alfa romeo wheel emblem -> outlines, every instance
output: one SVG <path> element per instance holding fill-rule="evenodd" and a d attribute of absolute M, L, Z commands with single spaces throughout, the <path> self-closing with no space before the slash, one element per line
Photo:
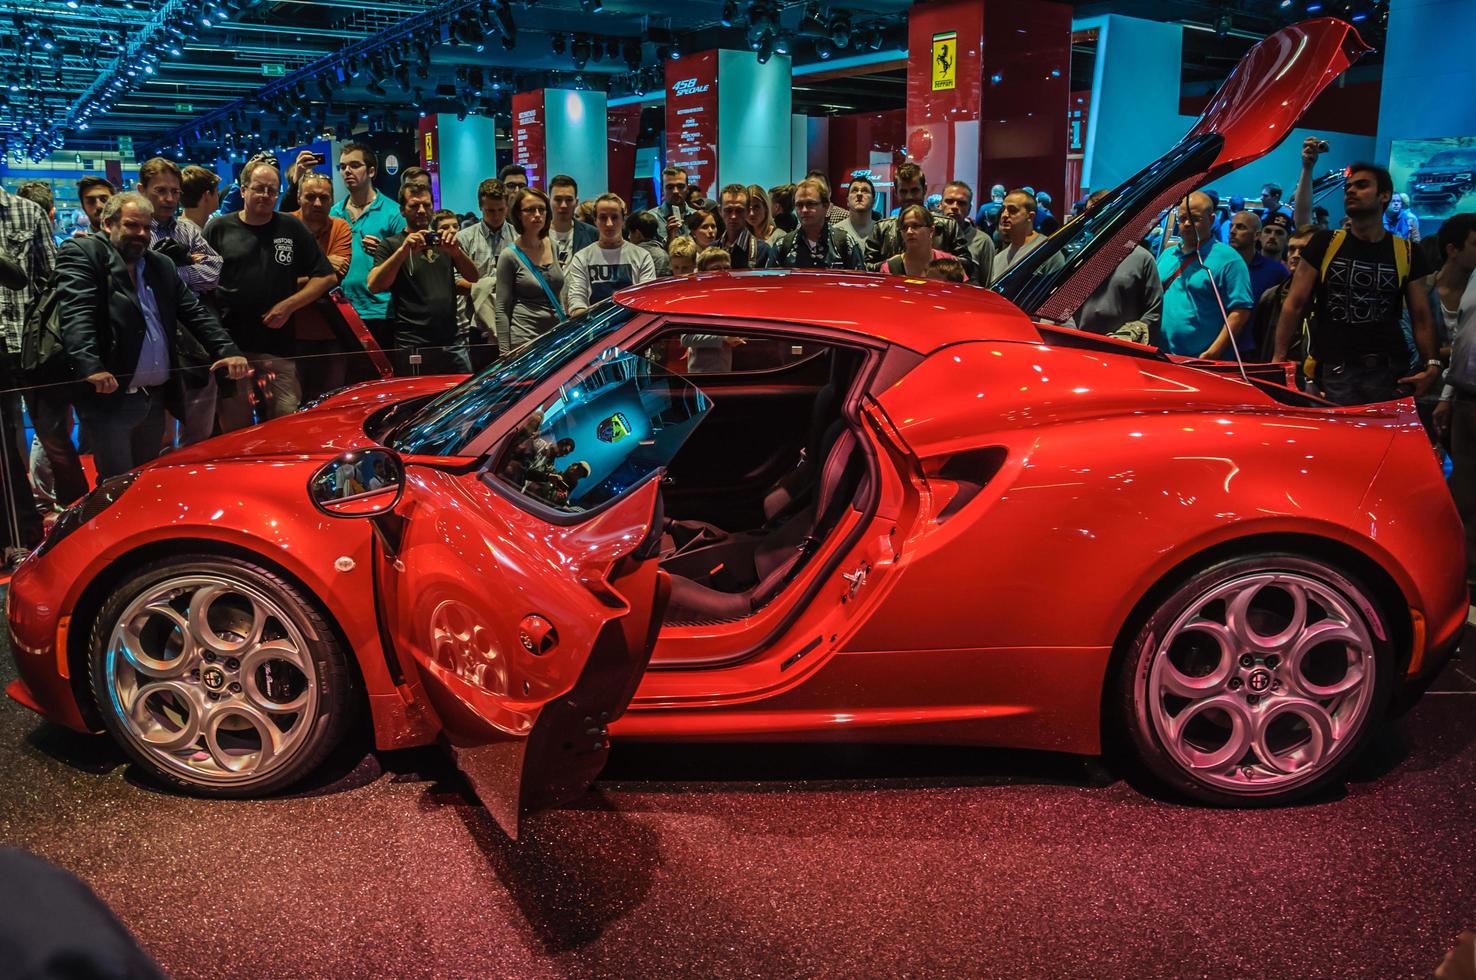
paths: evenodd
<path fill-rule="evenodd" d="M 226 680 L 224 672 L 218 667 L 211 666 L 206 668 L 201 674 L 201 678 L 205 686 L 212 691 L 217 691 L 221 689 L 225 686 Z"/>
<path fill-rule="evenodd" d="M 1270 671 L 1264 668 L 1259 668 L 1251 672 L 1247 680 L 1247 686 L 1252 693 L 1261 694 L 1269 690 L 1272 684 L 1272 675 Z"/>

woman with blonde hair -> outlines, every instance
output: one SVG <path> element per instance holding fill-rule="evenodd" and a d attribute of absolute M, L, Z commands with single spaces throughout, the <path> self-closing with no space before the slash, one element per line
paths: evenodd
<path fill-rule="evenodd" d="M 752 233 L 761 240 L 772 244 L 784 234 L 776 227 L 772 219 L 770 201 L 766 190 L 758 184 L 747 186 L 748 204 L 747 222 Z"/>

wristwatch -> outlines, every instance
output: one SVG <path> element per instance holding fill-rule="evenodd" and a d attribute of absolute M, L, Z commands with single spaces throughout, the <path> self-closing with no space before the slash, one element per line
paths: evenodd
<path fill-rule="evenodd" d="M 1443 367 L 1442 361 L 1433 358 L 1426 361 L 1426 367 L 1428 368 L 1433 367 L 1439 369 Z"/>

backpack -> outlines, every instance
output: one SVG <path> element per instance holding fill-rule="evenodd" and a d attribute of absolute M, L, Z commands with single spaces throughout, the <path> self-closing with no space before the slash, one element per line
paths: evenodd
<path fill-rule="evenodd" d="M 57 287 L 57 273 L 53 270 L 51 281 L 33 300 L 27 312 L 21 331 L 19 358 L 21 372 L 31 384 L 46 384 L 75 380 L 75 371 L 66 350 L 60 322 L 60 296 Z M 71 239 L 87 253 L 100 274 L 106 276 L 108 267 L 95 250 L 99 245 L 89 239 Z"/>
<path fill-rule="evenodd" d="M 850 235 L 837 225 L 829 225 L 828 229 L 832 246 L 838 259 L 847 255 L 849 249 L 854 248 Z M 775 265 L 780 254 L 794 256 L 801 231 L 797 229 L 785 234 L 780 240 L 774 255 Z"/>
<path fill-rule="evenodd" d="M 20 368 L 24 375 L 33 382 L 51 382 L 71 380 L 73 373 L 62 336 L 60 321 L 60 296 L 54 281 L 33 300 L 27 313 L 21 331 Z"/>

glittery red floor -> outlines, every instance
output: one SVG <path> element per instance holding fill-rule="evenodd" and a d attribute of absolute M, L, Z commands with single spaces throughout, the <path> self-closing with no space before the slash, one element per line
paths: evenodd
<path fill-rule="evenodd" d="M 968 750 L 617 745 L 606 777 L 581 803 L 534 818 L 522 843 L 509 844 L 436 750 L 346 757 L 316 786 L 294 797 L 252 802 L 210 802 L 169 795 L 140 782 L 105 741 L 67 734 L 6 701 L 0 708 L 0 841 L 37 852 L 85 878 L 174 976 L 835 976 L 918 975 L 1134 977 L 1165 976 L 1387 977 L 1429 975 L 1461 927 L 1476 923 L 1476 669 L 1476 645 L 1451 666 L 1412 715 L 1374 749 L 1345 793 L 1306 806 L 1270 812 L 1212 811 L 1156 801 L 1070 757 Z M 13 676 L 8 654 L 0 658 L 0 686 Z"/>

